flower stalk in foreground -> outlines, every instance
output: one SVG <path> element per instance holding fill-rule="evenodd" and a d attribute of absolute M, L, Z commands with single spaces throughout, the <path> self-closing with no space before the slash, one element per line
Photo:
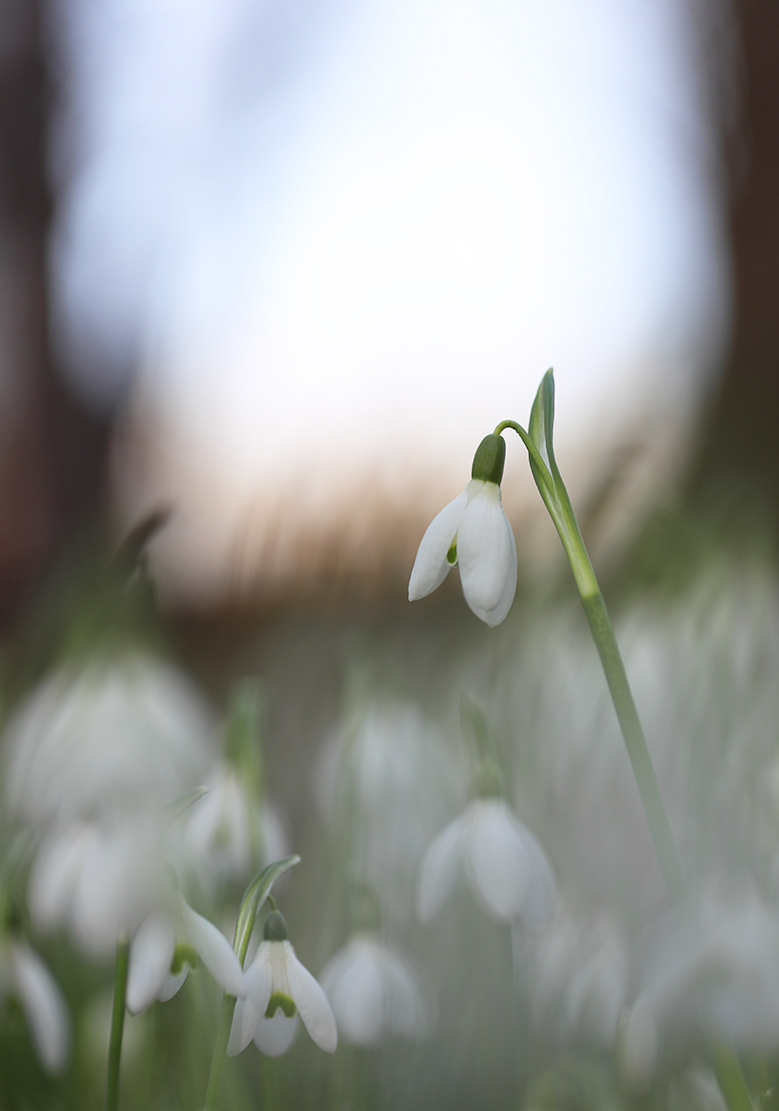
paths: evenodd
<path fill-rule="evenodd" d="M 555 459 L 553 444 L 554 405 L 554 380 L 551 368 L 544 375 L 532 407 L 528 431 L 512 420 L 503 421 L 494 429 L 497 436 L 510 427 L 520 436 L 528 450 L 530 467 L 540 494 L 556 528 L 571 566 L 593 639 L 597 648 L 631 762 L 660 867 L 672 903 L 681 900 L 688 891 L 687 879 L 665 806 L 609 615 L 576 519 L 572 504 Z M 736 1054 L 728 1044 L 711 1042 L 710 1049 L 724 1099 L 731 1111 L 752 1111 L 752 1102 Z"/>
<path fill-rule="evenodd" d="M 107 1071 L 105 1111 L 115 1111 L 118 1106 L 120 1064 L 124 1025 L 129 961 L 129 942 L 127 938 L 122 938 L 117 942 L 114 983 L 114 990 Z"/>

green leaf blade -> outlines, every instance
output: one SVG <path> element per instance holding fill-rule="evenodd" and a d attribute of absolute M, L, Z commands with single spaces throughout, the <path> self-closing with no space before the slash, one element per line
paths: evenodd
<path fill-rule="evenodd" d="M 242 901 L 236 926 L 233 948 L 243 968 L 251 935 L 255 924 L 257 913 L 267 898 L 274 882 L 286 871 L 299 863 L 301 859 L 299 855 L 293 854 L 269 865 L 256 876 L 247 887 Z"/>

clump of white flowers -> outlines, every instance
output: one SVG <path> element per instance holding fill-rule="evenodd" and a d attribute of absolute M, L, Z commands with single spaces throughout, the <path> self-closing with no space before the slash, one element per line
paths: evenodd
<path fill-rule="evenodd" d="M 170 803 L 200 783 L 212 758 L 213 718 L 198 693 L 175 668 L 141 652 L 129 652 L 62 667 L 39 685 L 16 712 L 5 732 L 3 751 L 5 803 L 10 816 L 35 835 L 30 884 L 30 907 L 34 923 L 43 929 L 65 924 L 82 948 L 94 953 L 112 951 L 121 934 L 133 934 L 168 884 L 164 842 L 171 817 Z"/>

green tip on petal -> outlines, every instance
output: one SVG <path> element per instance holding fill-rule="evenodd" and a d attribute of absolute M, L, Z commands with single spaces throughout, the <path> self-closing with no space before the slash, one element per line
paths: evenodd
<path fill-rule="evenodd" d="M 287 931 L 285 919 L 280 912 L 273 910 L 267 917 L 264 924 L 264 932 L 263 936 L 266 941 L 276 941 L 278 942 L 287 940 Z"/>
<path fill-rule="evenodd" d="M 296 1006 L 293 1000 L 288 996 L 282 992 L 276 991 L 271 996 L 265 1014 L 265 1018 L 272 1018 L 280 1008 L 285 1016 L 285 1017 L 290 1018 L 294 1017 L 296 1010 Z"/>
<path fill-rule="evenodd" d="M 185 964 L 194 970 L 200 967 L 200 959 L 197 953 L 192 946 L 186 943 L 178 943 L 175 949 L 170 968 L 171 974 L 176 975 L 181 972 Z"/>
<path fill-rule="evenodd" d="M 501 484 L 504 468 L 506 447 L 503 436 L 493 433 L 486 436 L 481 442 L 475 454 L 472 467 L 472 478 L 476 480 L 491 482 L 497 485 Z"/>

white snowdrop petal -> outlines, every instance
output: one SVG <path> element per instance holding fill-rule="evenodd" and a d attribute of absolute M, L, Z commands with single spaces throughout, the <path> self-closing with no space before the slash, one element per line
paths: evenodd
<path fill-rule="evenodd" d="M 288 1018 L 282 1012 L 278 1011 L 271 1019 L 263 1018 L 261 1021 L 253 1039 L 254 1043 L 259 1050 L 267 1056 L 276 1057 L 283 1055 L 290 1049 L 296 1037 L 298 1026 L 298 1014 Z"/>
<path fill-rule="evenodd" d="M 291 996 L 309 1035 L 316 1044 L 326 1052 L 333 1053 L 337 1046 L 337 1029 L 335 1019 L 327 997 L 321 986 L 311 974 L 298 960 L 291 944 L 287 941 L 282 942 L 286 956 L 286 968 Z"/>
<path fill-rule="evenodd" d="M 549 927 L 554 917 L 557 903 L 557 887 L 551 867 L 543 849 L 529 829 L 523 828 L 522 839 L 528 855 L 529 883 L 521 906 L 520 919 L 525 928 L 534 933 L 541 933 Z"/>
<path fill-rule="evenodd" d="M 461 522 L 458 535 L 458 554 L 463 593 L 468 604 L 482 619 L 499 623 L 491 616 L 504 610 L 503 617 L 507 613 L 515 592 L 517 567 L 515 543 L 513 533 L 501 503 L 500 489 L 495 483 L 485 482 L 482 489 L 469 501 Z"/>
<path fill-rule="evenodd" d="M 384 978 L 376 943 L 366 938 L 354 938 L 324 969 L 321 976 L 322 986 L 330 1001 L 339 1031 L 349 1041 L 357 1045 L 367 1046 L 376 1044 L 384 1032 L 387 1004 L 384 987 Z"/>
<path fill-rule="evenodd" d="M 127 987 L 127 1007 L 131 1014 L 137 1014 L 144 1010 L 158 997 L 158 993 L 169 975 L 176 944 L 175 929 L 169 917 L 161 913 L 152 913 L 147 916 L 132 940 L 130 947 L 130 957 Z"/>
<path fill-rule="evenodd" d="M 411 1039 L 423 1038 L 431 1031 L 431 1010 L 424 997 L 413 970 L 402 960 L 388 949 L 383 948 L 382 957 L 385 997 L 387 1007 L 386 1022 L 389 1031 Z"/>
<path fill-rule="evenodd" d="M 274 805 L 267 801 L 262 804 L 260 812 L 260 828 L 262 840 L 262 854 L 263 860 L 269 863 L 281 859 L 290 854 L 289 842 L 279 813 Z"/>
<path fill-rule="evenodd" d="M 187 978 L 190 970 L 189 965 L 185 962 L 180 970 L 176 973 L 171 973 L 165 977 L 157 993 L 156 997 L 159 1002 L 167 1002 L 176 995 L 183 985 Z"/>
<path fill-rule="evenodd" d="M 504 620 L 512 606 L 516 591 L 517 583 L 517 559 L 515 538 L 508 519 L 504 515 L 504 519 L 510 544 L 510 551 L 508 558 L 503 592 L 495 608 L 490 610 L 483 609 L 468 598 L 464 587 L 464 595 L 473 613 L 491 627 L 495 627 Z"/>
<path fill-rule="evenodd" d="M 190 941 L 206 967 L 217 982 L 227 992 L 241 999 L 245 994 L 244 974 L 231 945 L 219 929 L 187 905 L 183 898 L 178 897 L 185 930 Z"/>
<path fill-rule="evenodd" d="M 417 911 L 420 921 L 427 922 L 438 912 L 454 884 L 458 874 L 465 816 L 460 816 L 444 828 L 433 840 L 425 853 L 420 866 L 417 888 Z"/>
<path fill-rule="evenodd" d="M 499 799 L 478 800 L 469 808 L 472 820 L 467 835 L 467 846 L 464 852 L 464 863 L 467 877 L 475 893 L 487 911 L 499 920 L 508 921 L 518 916 L 530 882 L 529 869 L 529 856 L 517 827 L 518 823 L 506 803 Z"/>
<path fill-rule="evenodd" d="M 26 944 L 14 944 L 11 948 L 11 958 L 16 985 L 27 1019 L 38 1056 L 45 1067 L 54 1074 L 62 1071 L 67 1061 L 70 1045 L 70 1018 L 62 995 L 55 981 L 39 957 Z"/>
<path fill-rule="evenodd" d="M 80 869 L 74 891 L 71 913 L 71 925 L 77 940 L 84 949 L 95 954 L 110 953 L 115 947 L 118 935 L 128 927 L 123 914 L 128 902 L 127 870 L 132 868 L 132 862 L 128 860 L 128 845 L 124 836 L 113 836 L 92 825 L 86 830 Z"/>
<path fill-rule="evenodd" d="M 72 892 L 80 871 L 84 840 L 81 827 L 74 827 L 41 843 L 36 854 L 32 867 L 28 894 L 32 919 L 38 929 L 47 930 L 66 919 L 72 899 Z"/>
<path fill-rule="evenodd" d="M 428 527 L 420 544 L 409 582 L 409 601 L 418 600 L 433 592 L 443 581 L 451 568 L 446 557 L 459 526 L 467 504 L 467 489 L 441 510 Z"/>
<path fill-rule="evenodd" d="M 630 1087 L 635 1093 L 641 1093 L 647 1090 L 651 1084 L 658 1058 L 659 1039 L 655 1017 L 652 1008 L 645 998 L 640 996 L 630 1013 L 624 1027 L 621 1050 L 622 1065 Z"/>
<path fill-rule="evenodd" d="M 266 943 L 261 943 L 254 960 L 244 975 L 244 985 L 245 997 L 237 1001 L 227 1050 L 228 1056 L 234 1056 L 243 1051 L 255 1035 L 265 1014 L 272 991 L 272 980 L 270 958 L 270 946 Z"/>

